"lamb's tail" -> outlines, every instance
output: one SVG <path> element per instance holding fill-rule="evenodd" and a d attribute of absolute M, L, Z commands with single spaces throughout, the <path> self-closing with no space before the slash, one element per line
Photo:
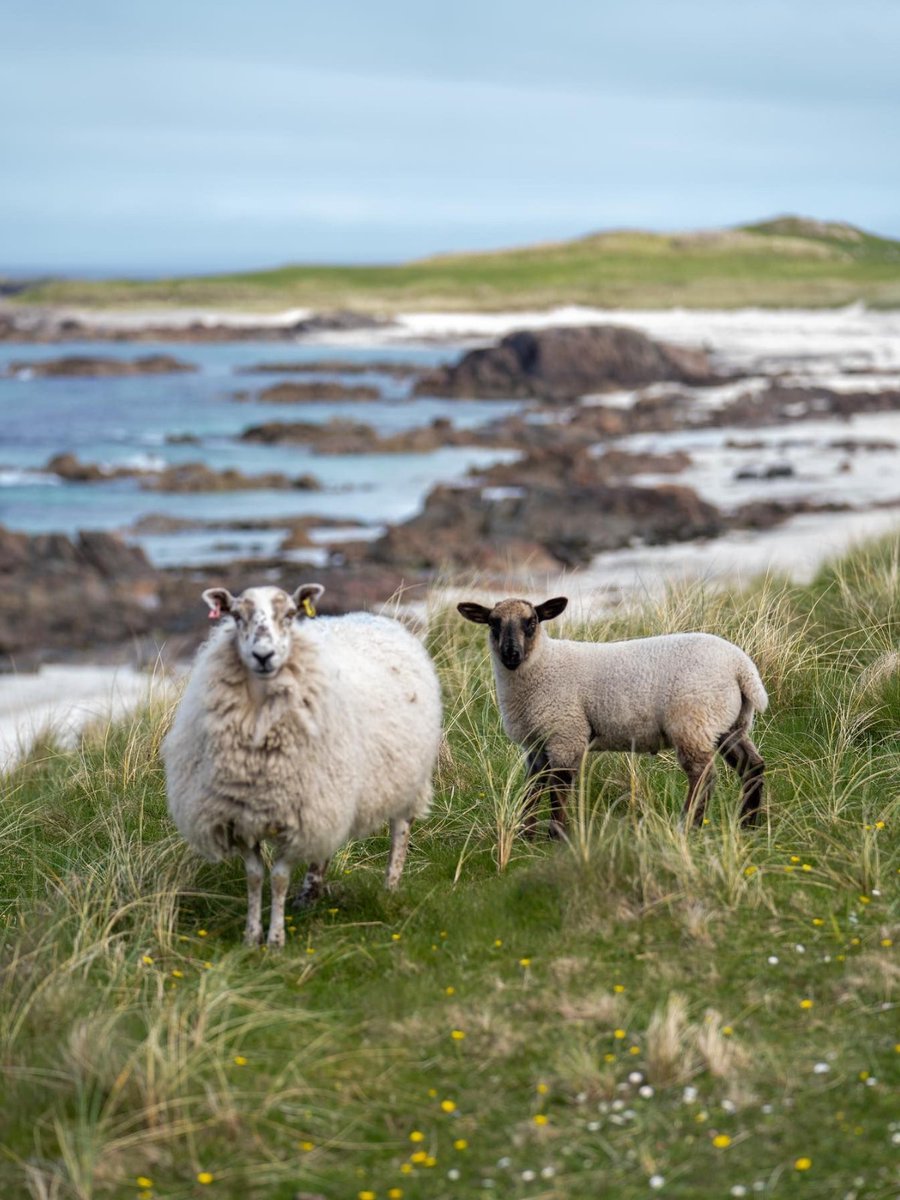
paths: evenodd
<path fill-rule="evenodd" d="M 752 660 L 742 653 L 737 665 L 736 677 L 742 696 L 741 709 L 734 727 L 746 730 L 750 728 L 755 712 L 764 713 L 768 705 L 768 696 L 758 670 Z"/>

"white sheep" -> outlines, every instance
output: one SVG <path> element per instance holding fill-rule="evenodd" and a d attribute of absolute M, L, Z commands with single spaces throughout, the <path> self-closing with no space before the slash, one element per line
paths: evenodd
<path fill-rule="evenodd" d="M 348 840 L 368 835 L 389 820 L 392 838 L 385 885 L 393 890 L 398 884 L 406 856 L 411 821 L 428 813 L 432 791 L 431 778 L 441 739 L 441 692 L 433 663 L 421 643 L 397 621 L 366 614 L 298 621 L 296 617 L 323 593 L 320 584 L 306 584 L 290 595 L 276 587 L 249 588 L 237 597 L 220 587 L 202 593 L 214 616 L 226 617 L 201 648 L 163 748 L 170 815 L 190 846 L 212 861 L 237 854 L 244 858 L 248 882 L 247 945 L 256 945 L 262 937 L 263 840 L 274 844 L 269 947 L 284 945 L 284 906 L 293 864 L 305 859 L 310 866 L 296 901 L 308 904 L 320 894 L 329 857 Z"/>
<path fill-rule="evenodd" d="M 755 664 L 738 646 L 705 633 L 673 634 L 605 644 L 549 638 L 540 625 L 563 611 L 569 601 L 563 596 L 535 605 L 511 598 L 489 608 L 469 601 L 458 605 L 458 610 L 468 621 L 489 625 L 491 654 L 499 706 L 507 736 L 527 750 L 530 786 L 525 815 L 525 834 L 533 837 L 536 825 L 536 807 L 542 786 L 549 784 L 551 796 L 550 837 L 563 837 L 566 827 L 566 801 L 585 752 L 611 750 L 653 753 L 673 746 L 689 781 L 682 818 L 700 824 L 714 780 L 713 758 L 716 750 L 742 778 L 741 822 L 752 825 L 760 819 L 765 763 L 749 736 L 754 713 L 766 711 L 768 699 Z"/>

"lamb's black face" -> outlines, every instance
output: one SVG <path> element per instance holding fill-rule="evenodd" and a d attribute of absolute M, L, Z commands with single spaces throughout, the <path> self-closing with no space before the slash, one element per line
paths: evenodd
<path fill-rule="evenodd" d="M 457 606 L 460 613 L 468 620 L 488 625 L 492 644 L 503 666 L 514 672 L 526 661 L 533 651 L 539 635 L 539 624 L 563 611 L 568 602 L 566 598 L 560 597 L 535 606 L 524 600 L 510 599 L 499 602 L 491 609 L 472 603 L 464 603 Z"/>

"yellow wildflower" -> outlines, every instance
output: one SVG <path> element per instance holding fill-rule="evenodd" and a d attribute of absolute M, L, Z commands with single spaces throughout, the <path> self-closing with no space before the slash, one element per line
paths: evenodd
<path fill-rule="evenodd" d="M 613 1037 L 618 1040 L 623 1040 L 626 1036 L 626 1030 L 618 1028 L 614 1030 Z"/>
<path fill-rule="evenodd" d="M 813 999 L 805 998 L 800 1001 L 800 1005 L 801 1009 L 807 1010 L 813 1008 Z"/>
<path fill-rule="evenodd" d="M 391 936 L 392 941 L 397 941 L 401 940 L 401 933 L 392 933 Z"/>
<path fill-rule="evenodd" d="M 444 989 L 445 995 L 450 996 L 454 995 L 456 990 L 454 986 L 449 986 Z"/>
<path fill-rule="evenodd" d="M 173 969 L 171 973 L 173 977 L 178 978 L 183 978 L 184 974 L 181 970 L 177 969 Z"/>
<path fill-rule="evenodd" d="M 145 1176 L 138 1176 L 135 1181 L 138 1187 L 144 1189 L 152 1188 L 153 1184 L 153 1180 Z"/>
<path fill-rule="evenodd" d="M 245 1056 L 241 1055 L 236 1055 L 234 1058 L 235 1065 L 239 1066 L 243 1066 L 247 1065 L 248 1060 Z"/>
<path fill-rule="evenodd" d="M 712 1143 L 717 1148 L 726 1148 L 730 1145 L 732 1140 L 730 1136 L 726 1134 L 719 1134 L 714 1137 Z"/>
<path fill-rule="evenodd" d="M 142 963 L 146 965 L 152 965 L 154 961 L 150 955 L 144 954 L 141 959 Z"/>
<path fill-rule="evenodd" d="M 203 1171 L 197 1174 L 196 1178 L 197 1182 L 203 1185 L 207 1185 L 213 1182 L 215 1177 L 211 1172 Z"/>
<path fill-rule="evenodd" d="M 415 1130 L 409 1134 L 409 1140 L 414 1143 L 422 1143 L 425 1139 L 425 1135 L 423 1131 Z"/>
<path fill-rule="evenodd" d="M 314 1149 L 314 1143 L 311 1141 L 302 1141 L 298 1144 L 300 1149 L 304 1152 L 308 1153 Z"/>
<path fill-rule="evenodd" d="M 812 1160 L 808 1157 L 800 1157 L 795 1160 L 794 1165 L 795 1169 L 799 1171 L 804 1171 L 809 1169 L 812 1165 Z"/>
<path fill-rule="evenodd" d="M 614 993 L 620 994 L 625 991 L 625 986 L 619 983 L 613 984 L 613 989 Z"/>
<path fill-rule="evenodd" d="M 548 1117 L 542 1113 L 534 1114 L 533 1121 L 536 1126 L 546 1126 L 548 1123 Z"/>
<path fill-rule="evenodd" d="M 410 1161 L 413 1163 L 420 1164 L 425 1162 L 428 1157 L 427 1152 L 423 1150 L 419 1150 L 410 1155 Z"/>
<path fill-rule="evenodd" d="M 453 1100 L 449 1099 L 446 1099 L 441 1102 L 440 1106 L 443 1112 L 447 1113 L 451 1113 L 455 1111 L 457 1106 Z"/>
<path fill-rule="evenodd" d="M 536 1086 L 536 1090 L 538 1094 L 543 1095 L 547 1094 L 549 1090 L 549 1086 L 544 1082 L 539 1082 Z"/>
<path fill-rule="evenodd" d="M 530 967 L 531 963 L 531 958 L 525 957 L 519 959 L 519 965 L 524 968 Z"/>
<path fill-rule="evenodd" d="M 376 1200 L 376 1193 L 370 1190 L 362 1190 L 358 1192 L 358 1200 Z"/>
<path fill-rule="evenodd" d="M 199 937 L 204 938 L 208 936 L 208 931 L 205 929 L 201 929 L 197 931 Z"/>
<path fill-rule="evenodd" d="M 404 1194 L 401 1188 L 396 1187 L 388 1190 L 387 1194 L 388 1200 L 401 1200 Z"/>
<path fill-rule="evenodd" d="M 453 1144 L 453 1148 L 458 1151 L 462 1151 L 468 1149 L 468 1141 L 464 1138 L 457 1138 Z"/>
<path fill-rule="evenodd" d="M 464 1031 L 456 1029 L 451 1031 L 451 1039 L 459 1041 L 464 1039 L 466 1035 Z"/>

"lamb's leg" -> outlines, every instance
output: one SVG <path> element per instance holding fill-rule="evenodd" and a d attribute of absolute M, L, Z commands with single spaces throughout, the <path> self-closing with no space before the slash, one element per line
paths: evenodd
<path fill-rule="evenodd" d="M 574 769 L 556 767 L 550 773 L 550 820 L 548 835 L 552 840 L 564 840 L 567 835 L 567 805 L 575 774 Z"/>
<path fill-rule="evenodd" d="M 713 788 L 715 777 L 712 754 L 692 753 L 678 750 L 678 759 L 688 778 L 688 791 L 681 817 L 681 824 L 684 829 L 692 819 L 695 827 L 702 825 L 707 802 Z"/>
<path fill-rule="evenodd" d="M 720 752 L 725 760 L 741 777 L 742 787 L 741 824 L 746 825 L 757 825 L 763 812 L 765 763 L 756 746 L 745 733 L 722 744 Z"/>
<path fill-rule="evenodd" d="M 302 884 L 293 897 L 291 903 L 293 909 L 302 909 L 310 906 L 321 897 L 324 889 L 324 881 L 329 861 L 325 859 L 322 863 L 310 863 Z"/>
<path fill-rule="evenodd" d="M 282 949 L 285 943 L 285 902 L 291 874 L 292 864 L 280 855 L 273 864 L 270 872 L 271 886 L 271 909 L 269 930 L 267 944 L 269 949 Z"/>
<path fill-rule="evenodd" d="M 405 863 L 412 824 L 411 820 L 405 819 L 392 819 L 390 823 L 391 839 L 391 845 L 385 880 L 385 886 L 390 891 L 395 890 L 399 883 Z"/>
<path fill-rule="evenodd" d="M 547 766 L 546 756 L 542 750 L 530 750 L 527 755 L 526 766 L 527 776 L 525 801 L 523 807 L 522 833 L 526 839 L 533 840 L 536 835 L 538 822 L 537 812 L 542 794 L 546 786 L 546 778 L 544 774 Z"/>
<path fill-rule="evenodd" d="M 261 847 L 257 846 L 243 850 L 242 855 L 245 865 L 247 878 L 248 908 L 244 942 L 248 946 L 256 946 L 261 942 L 263 934 L 261 918 L 262 904 L 262 894 L 264 875 L 264 865 L 260 852 Z"/>

